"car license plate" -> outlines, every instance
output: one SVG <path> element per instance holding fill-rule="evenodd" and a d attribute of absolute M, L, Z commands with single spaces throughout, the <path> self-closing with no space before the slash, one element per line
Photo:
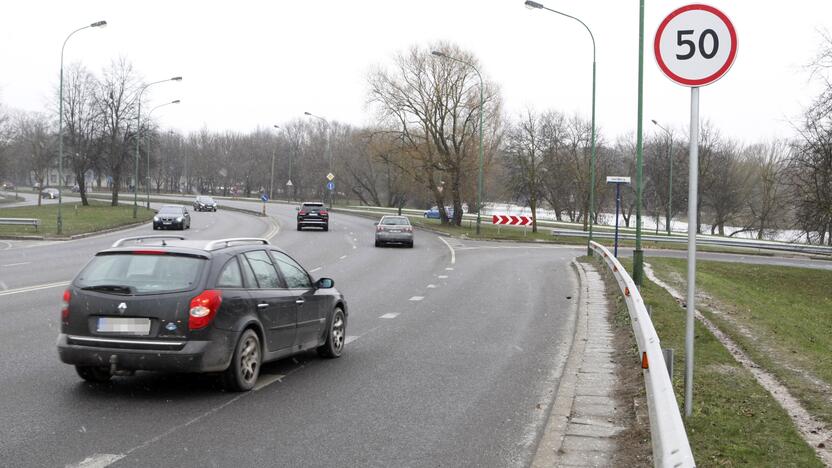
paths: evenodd
<path fill-rule="evenodd" d="M 393 229 L 389 231 L 392 233 L 399 233 L 402 231 L 400 230 Z"/>
<path fill-rule="evenodd" d="M 98 317 L 97 332 L 114 333 L 120 333 L 138 335 L 147 335 L 150 333 L 151 321 L 147 318 L 133 318 L 111 317 Z"/>

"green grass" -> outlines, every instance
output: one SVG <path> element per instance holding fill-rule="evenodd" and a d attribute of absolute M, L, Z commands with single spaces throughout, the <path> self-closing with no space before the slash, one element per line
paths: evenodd
<path fill-rule="evenodd" d="M 759 385 L 749 371 L 736 362 L 728 352 L 710 332 L 697 322 L 695 326 L 695 358 L 692 416 L 684 421 L 697 466 L 810 467 L 823 467 L 813 450 L 803 441 L 786 413 L 763 387 Z M 673 348 L 675 352 L 675 369 L 673 383 L 680 409 L 683 415 L 684 375 L 684 311 L 668 293 L 648 280 L 641 290 L 645 303 L 652 307 L 652 319 L 663 348 Z M 616 297 L 619 319 L 627 320 L 626 306 L 621 298 L 620 292 L 616 289 L 610 297 Z"/>
<path fill-rule="evenodd" d="M 756 363 L 776 376 L 804 406 L 812 414 L 828 425 L 832 423 L 832 402 L 829 397 L 829 388 L 832 381 L 832 271 L 778 266 L 733 264 L 725 262 L 697 262 L 697 289 L 714 299 L 696 306 L 745 350 Z M 651 258 L 650 262 L 660 276 L 666 278 L 675 277 L 682 288 L 686 265 L 684 261 Z"/>
<path fill-rule="evenodd" d="M 85 207 L 79 202 L 64 202 L 62 208 L 63 236 L 68 236 L 99 231 L 139 222 L 149 221 L 154 215 L 154 211 L 140 207 L 136 219 L 132 218 L 133 206 L 125 205 L 114 207 L 104 202 L 90 201 L 90 206 Z M 50 237 L 57 237 L 57 204 L 50 204 L 38 207 L 37 205 L 8 208 L 0 208 L 0 218 L 36 218 L 41 220 L 40 227 L 36 230 L 31 226 L 0 226 L 0 235 L 12 236 L 31 235 Z"/>

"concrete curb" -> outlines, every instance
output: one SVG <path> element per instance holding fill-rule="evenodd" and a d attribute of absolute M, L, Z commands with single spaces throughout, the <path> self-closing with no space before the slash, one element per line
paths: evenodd
<path fill-rule="evenodd" d="M 586 345 L 589 308 L 588 284 L 584 270 L 574 258 L 571 264 L 579 276 L 578 314 L 575 328 L 575 332 L 567 360 L 563 369 L 553 405 L 541 439 L 531 464 L 533 468 L 551 467 L 556 465 L 562 448 L 576 393 L 578 374 L 585 350 Z"/>

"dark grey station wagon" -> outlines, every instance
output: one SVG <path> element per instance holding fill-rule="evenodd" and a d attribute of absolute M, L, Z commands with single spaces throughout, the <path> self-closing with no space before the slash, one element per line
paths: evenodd
<path fill-rule="evenodd" d="M 263 363 L 313 349 L 324 357 L 337 358 L 343 353 L 346 336 L 347 303 L 329 278 L 314 280 L 300 264 L 264 239 L 238 238 L 208 241 L 188 240 L 180 236 L 144 236 L 118 240 L 111 248 L 97 253 L 75 278 L 63 295 L 58 351 L 61 361 L 75 366 L 78 374 L 88 381 L 103 382 L 115 375 L 131 375 L 137 370 L 181 372 L 221 372 L 227 388 L 236 391 L 247 391 L 254 387 Z"/>

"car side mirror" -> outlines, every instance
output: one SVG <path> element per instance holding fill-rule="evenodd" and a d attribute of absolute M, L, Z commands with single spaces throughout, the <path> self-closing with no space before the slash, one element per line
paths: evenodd
<path fill-rule="evenodd" d="M 316 281 L 315 285 L 317 289 L 326 289 L 333 288 L 334 286 L 334 280 L 333 280 L 329 278 L 321 278 Z"/>

